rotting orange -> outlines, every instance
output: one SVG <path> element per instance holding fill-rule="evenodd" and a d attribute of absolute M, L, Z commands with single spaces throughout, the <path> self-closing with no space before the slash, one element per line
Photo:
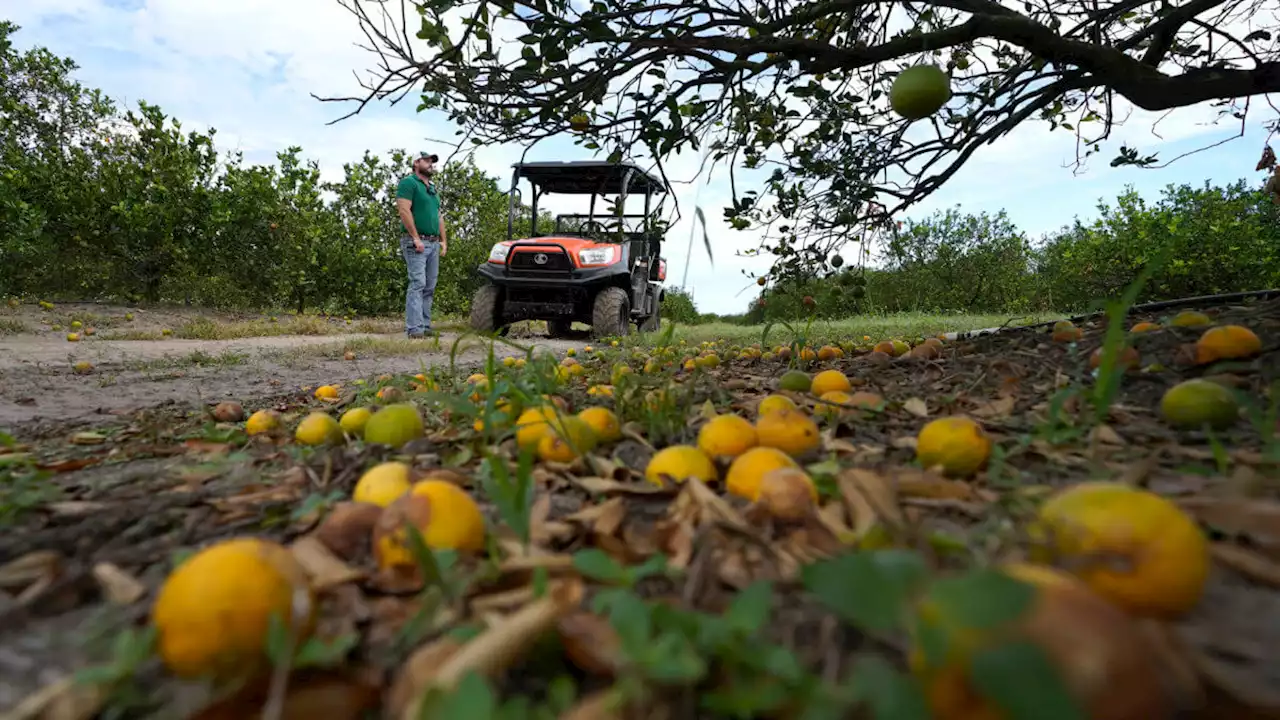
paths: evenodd
<path fill-rule="evenodd" d="M 832 369 L 817 373 L 812 380 L 809 392 L 816 396 L 820 396 L 832 391 L 848 391 L 852 389 L 852 384 L 849 378 L 841 371 Z"/>
<path fill-rule="evenodd" d="M 847 404 L 857 408 L 869 410 L 879 410 L 884 408 L 885 404 L 885 400 L 880 394 L 869 391 L 859 391 L 851 394 Z"/>
<path fill-rule="evenodd" d="M 343 439 L 342 429 L 337 420 L 325 412 L 316 411 L 311 413 L 302 420 L 295 430 L 295 440 L 301 444 L 313 446 L 340 443 Z"/>
<path fill-rule="evenodd" d="M 1178 327 L 1200 327 L 1208 325 L 1212 323 L 1211 318 L 1203 312 L 1188 310 L 1179 311 L 1170 321 L 1170 325 Z"/>
<path fill-rule="evenodd" d="M 791 522 L 803 520 L 814 512 L 818 498 L 816 486 L 810 476 L 800 467 L 784 467 L 769 471 L 762 476 L 756 501 L 775 519 Z"/>
<path fill-rule="evenodd" d="M 779 411 L 760 416 L 756 422 L 756 432 L 759 445 L 778 449 L 797 457 L 816 451 L 821 446 L 821 438 L 818 426 L 814 420 L 802 411 L 796 409 Z"/>
<path fill-rule="evenodd" d="M 747 420 L 735 414 L 721 414 L 711 419 L 700 428 L 697 438 L 697 447 L 709 457 L 735 457 L 758 444 L 756 428 Z"/>
<path fill-rule="evenodd" d="M 758 499 L 763 478 L 766 473 L 781 468 L 798 468 L 799 464 L 788 454 L 776 448 L 761 446 L 748 450 L 733 460 L 726 473 L 725 480 L 726 490 L 732 494 L 754 502 Z"/>
<path fill-rule="evenodd" d="M 1262 343 L 1258 336 L 1250 329 L 1239 325 L 1224 325 L 1206 330 L 1195 344 L 1196 364 L 1206 364 L 1219 361 L 1246 359 L 1254 356 L 1262 351 Z"/>
<path fill-rule="evenodd" d="M 824 362 L 828 362 L 834 359 L 838 356 L 838 349 L 830 345 L 824 345 L 817 351 L 817 359 Z"/>
<path fill-rule="evenodd" d="M 270 434 L 279 431 L 281 424 L 281 414 L 277 411 L 269 409 L 263 409 L 255 412 L 249 417 L 245 424 L 245 431 L 247 435 Z"/>
<path fill-rule="evenodd" d="M 896 348 L 891 340 L 883 340 L 874 345 L 872 351 L 883 353 L 891 357 L 896 355 Z"/>
<path fill-rule="evenodd" d="M 600 406 L 594 406 L 583 409 L 577 415 L 592 427 L 599 442 L 605 443 L 614 442 L 620 439 L 622 435 L 620 420 L 614 412 L 608 408 Z"/>
<path fill-rule="evenodd" d="M 771 394 L 761 399 L 757 406 L 757 415 L 762 416 L 769 413 L 781 410 L 793 410 L 797 408 L 795 402 L 785 395 Z"/>
<path fill-rule="evenodd" d="M 926 424 L 918 433 L 916 453 L 921 465 L 926 468 L 941 466 L 945 474 L 956 477 L 968 477 L 980 470 L 988 460 L 992 443 L 980 424 L 967 416 L 956 415 L 936 419 Z"/>
<path fill-rule="evenodd" d="M 362 474 L 353 490 L 352 501 L 360 503 L 368 503 L 384 508 L 411 488 L 411 469 L 408 464 L 396 461 L 388 461 L 371 467 Z"/>
<path fill-rule="evenodd" d="M 1036 522 L 1028 529 L 1035 541 L 1032 558 L 1043 562 L 1053 560 L 1083 580 L 1098 593 L 1136 615 L 1171 618 L 1187 613 L 1199 602 L 1206 584 L 1210 561 L 1209 543 L 1195 521 L 1173 502 L 1153 492 L 1121 483 L 1096 481 L 1078 484 L 1056 493 L 1041 506 Z"/>
<path fill-rule="evenodd" d="M 1142 333 L 1158 331 L 1163 328 L 1159 324 L 1147 321 L 1143 321 L 1135 324 L 1130 330 L 1131 333 Z"/>
<path fill-rule="evenodd" d="M 529 450 L 536 450 L 542 437 L 551 430 L 549 422 L 558 416 L 558 409 L 550 404 L 525 409 L 518 417 L 516 421 L 516 440 L 519 448 Z"/>
<path fill-rule="evenodd" d="M 427 548 L 477 552 L 484 549 L 486 537 L 485 519 L 476 502 L 466 490 L 449 481 L 426 479 L 414 484 L 407 493 L 403 494 L 385 508 L 373 530 L 372 539 L 375 558 L 380 568 L 414 566 L 416 562 L 409 541 L 408 526 L 415 527 Z"/>
<path fill-rule="evenodd" d="M 1062 320 L 1057 322 L 1053 325 L 1051 337 L 1054 342 L 1067 343 L 1080 340 L 1083 336 L 1083 331 L 1068 320 Z"/>
<path fill-rule="evenodd" d="M 1125 345 L 1121 348 L 1117 354 L 1115 363 L 1115 367 L 1119 368 L 1126 371 L 1136 369 L 1140 366 L 1141 359 L 1139 353 L 1134 347 Z M 1092 352 L 1089 359 L 1089 365 L 1091 369 L 1098 369 L 1101 363 L 1104 351 L 1104 347 L 1099 347 Z"/>
<path fill-rule="evenodd" d="M 655 453 L 646 465 L 645 478 L 656 485 L 662 485 L 667 481 L 679 483 L 692 477 L 707 483 L 717 479 L 718 474 L 712 459 L 697 447 L 686 445 L 673 445 L 662 449 Z"/>
<path fill-rule="evenodd" d="M 549 431 L 542 435 L 538 443 L 538 456 L 545 462 L 567 463 L 593 450 L 598 443 L 598 439 L 591 425 L 577 415 L 569 415 L 557 419 L 549 423 Z"/>
<path fill-rule="evenodd" d="M 962 626 L 949 609 L 930 597 L 919 604 L 908 662 L 913 673 L 921 680 L 932 717 L 938 720 L 1000 720 L 1009 716 L 973 684 L 971 669 L 976 654 L 1011 643 L 1028 642 L 1041 650 L 1057 672 L 1066 689 L 1091 720 L 1146 720 L 1170 715 L 1172 708 L 1157 660 L 1135 621 L 1070 575 L 1048 567 L 1016 562 L 999 568 L 1004 575 L 1032 586 L 1034 595 L 1026 612 L 994 627 L 980 629 Z M 923 639 L 925 629 L 945 641 L 946 651 L 936 659 L 925 653 Z"/>
<path fill-rule="evenodd" d="M 894 350 L 893 355 L 896 356 L 902 356 L 909 352 L 911 348 L 906 342 L 899 339 L 893 339 L 891 343 Z"/>
<path fill-rule="evenodd" d="M 263 666 L 267 659 L 265 646 L 273 614 L 298 635 L 299 643 L 309 636 L 314 626 L 315 599 L 304 570 L 288 549 L 276 543 L 254 537 L 236 537 L 203 548 L 172 571 L 159 590 L 150 616 L 157 632 L 158 653 L 168 670 L 180 678 L 225 677 L 246 673 Z"/>

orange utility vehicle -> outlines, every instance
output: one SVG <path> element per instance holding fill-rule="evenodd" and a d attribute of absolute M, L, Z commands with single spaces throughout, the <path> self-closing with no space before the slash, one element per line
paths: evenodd
<path fill-rule="evenodd" d="M 552 337 L 567 336 L 574 321 L 590 325 L 595 338 L 627 335 L 633 323 L 642 333 L 657 330 L 667 264 L 660 256 L 663 232 L 654 204 L 655 197 L 668 191 L 663 181 L 629 162 L 574 161 L 515 163 L 508 216 L 508 239 L 495 245 L 478 271 L 486 283 L 476 292 L 471 305 L 470 324 L 476 331 L 504 333 L 512 322 L 537 319 L 546 320 Z M 559 214 L 544 234 L 539 226 L 539 199 L 548 194 L 590 195 L 588 214 Z M 517 239 L 515 231 L 520 179 L 527 179 L 531 187 L 529 237 Z M 624 206 L 630 195 L 643 195 L 643 214 L 626 214 Z M 612 208 L 597 213 L 597 202 L 602 200 Z"/>

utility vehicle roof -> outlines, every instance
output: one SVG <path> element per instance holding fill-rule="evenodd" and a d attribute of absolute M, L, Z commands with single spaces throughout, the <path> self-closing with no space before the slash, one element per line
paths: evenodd
<path fill-rule="evenodd" d="M 526 178 L 542 192 L 565 194 L 596 194 L 616 195 L 621 193 L 623 178 L 628 169 L 633 171 L 628 190 L 628 194 L 661 193 L 667 191 L 661 179 L 628 162 L 613 163 L 606 161 L 545 161 L 513 164 L 519 177 Z"/>

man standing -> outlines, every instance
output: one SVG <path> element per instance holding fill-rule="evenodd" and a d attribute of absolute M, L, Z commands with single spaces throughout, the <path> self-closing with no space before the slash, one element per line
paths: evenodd
<path fill-rule="evenodd" d="M 439 196 L 433 181 L 438 155 L 421 152 L 414 157 L 411 173 L 400 180 L 396 193 L 397 210 L 404 233 L 400 239 L 400 249 L 407 266 L 408 284 L 406 294 L 405 317 L 406 333 L 409 338 L 421 338 L 431 331 L 431 308 L 438 275 L 440 258 L 447 253 L 447 238 L 445 224 L 440 214 Z"/>

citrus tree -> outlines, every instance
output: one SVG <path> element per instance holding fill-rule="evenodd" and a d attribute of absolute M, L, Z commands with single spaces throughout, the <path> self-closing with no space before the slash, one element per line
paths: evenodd
<path fill-rule="evenodd" d="M 660 165 L 675 152 L 707 150 L 712 158 L 757 171 L 752 179 L 739 177 L 724 219 L 738 229 L 757 227 L 782 264 L 798 268 L 854 237 L 869 223 L 882 222 L 933 193 L 982 147 L 1028 121 L 1079 135 L 1082 157 L 1095 152 L 1132 106 L 1159 112 L 1213 101 L 1227 118 L 1242 119 L 1249 110 L 1248 98 L 1280 89 L 1280 67 L 1272 40 L 1276 20 L 1260 0 L 1195 0 L 1177 5 L 1155 0 L 921 0 L 917 2 L 811 0 L 650 2 L 646 0 L 422 0 L 391 2 L 340 0 L 372 41 L 375 66 L 351 114 L 373 102 L 421 92 L 421 107 L 445 110 L 475 146 L 507 142 L 532 143 L 561 133 L 575 133 L 581 146 L 619 158 L 644 150 Z M 1122 146 L 1115 162 L 1150 166 L 1156 157 Z"/>

